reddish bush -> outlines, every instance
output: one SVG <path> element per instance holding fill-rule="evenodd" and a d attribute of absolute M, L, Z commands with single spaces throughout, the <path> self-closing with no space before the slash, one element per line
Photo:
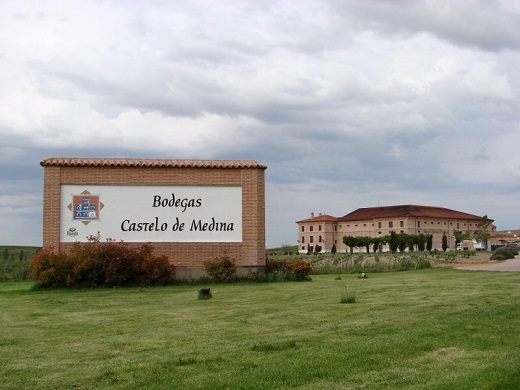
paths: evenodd
<path fill-rule="evenodd" d="M 69 253 L 56 253 L 50 248 L 46 248 L 33 258 L 30 264 L 31 275 L 39 287 L 91 287 L 100 285 L 115 286 L 121 286 L 134 284 L 145 285 L 156 285 L 165 284 L 171 281 L 174 275 L 174 266 L 170 264 L 167 257 L 153 255 L 153 247 L 149 244 L 145 244 L 138 248 L 132 249 L 121 242 L 109 241 L 102 243 L 95 237 L 87 243 L 75 243 Z"/>
<path fill-rule="evenodd" d="M 136 256 L 138 263 L 136 266 L 138 270 L 137 280 L 140 285 L 163 285 L 169 283 L 175 273 L 175 268 L 168 260 L 167 256 L 163 255 L 158 256 L 152 254 L 153 249 L 150 244 L 144 244 L 139 250 L 138 256 Z"/>
<path fill-rule="evenodd" d="M 290 262 L 290 266 L 291 274 L 294 275 L 294 276 L 297 281 L 306 280 L 311 272 L 312 272 L 312 267 L 310 263 L 304 260 L 295 260 L 297 261 L 292 261 Z"/>
<path fill-rule="evenodd" d="M 34 256 L 29 265 L 31 277 L 37 280 L 38 285 L 42 287 L 56 287 L 69 286 L 74 283 L 74 278 L 70 276 L 73 275 L 74 261 L 66 254 L 62 252 L 55 253 L 53 248 L 47 247 L 41 250 Z"/>
<path fill-rule="evenodd" d="M 308 279 L 309 275 L 312 271 L 312 267 L 310 263 L 304 260 L 266 260 L 266 265 L 265 270 L 266 274 L 275 274 L 279 279 L 284 280 L 289 280 L 293 279 L 299 281 Z"/>

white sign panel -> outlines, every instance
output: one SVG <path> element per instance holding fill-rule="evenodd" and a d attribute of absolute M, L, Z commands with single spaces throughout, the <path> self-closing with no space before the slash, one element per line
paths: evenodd
<path fill-rule="evenodd" d="M 86 241 L 89 235 L 95 235 L 99 232 L 102 240 L 109 239 L 128 242 L 242 242 L 242 188 L 223 186 L 125 186 L 103 185 L 61 185 L 61 207 L 60 238 L 62 242 Z"/>

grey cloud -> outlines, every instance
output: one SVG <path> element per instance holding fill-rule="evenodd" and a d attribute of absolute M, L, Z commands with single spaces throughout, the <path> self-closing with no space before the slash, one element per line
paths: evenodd
<path fill-rule="evenodd" d="M 468 47 L 476 47 L 488 51 L 498 51 L 506 49 L 516 50 L 520 49 L 520 37 L 517 27 L 520 23 L 520 11 L 511 4 L 507 2 L 484 0 L 478 0 L 461 2 L 445 1 L 392 1 L 378 0 L 370 1 L 354 0 L 346 2 L 333 2 L 334 6 L 342 11 L 344 16 L 351 19 L 356 26 L 385 34 L 393 35 L 397 38 L 423 32 L 432 34 L 457 46 Z"/>

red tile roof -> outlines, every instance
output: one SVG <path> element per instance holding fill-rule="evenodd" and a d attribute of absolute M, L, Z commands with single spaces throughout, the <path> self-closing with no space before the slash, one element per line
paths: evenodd
<path fill-rule="evenodd" d="M 314 222 L 336 222 L 338 219 L 339 218 L 335 217 L 328 215 L 320 215 L 306 219 L 298 221 L 295 223 Z"/>
<path fill-rule="evenodd" d="M 360 208 L 342 217 L 338 218 L 338 221 L 352 221 L 369 220 L 381 218 L 406 217 L 435 218 L 469 220 L 480 221 L 483 217 L 441 207 L 439 207 L 416 205 L 398 205 L 394 206 L 387 206 L 367 208 Z"/>
<path fill-rule="evenodd" d="M 252 160 L 208 160 L 186 159 L 145 159 L 123 158 L 90 158 L 68 157 L 51 157 L 40 162 L 40 165 L 44 166 L 95 167 L 163 167 L 186 168 L 228 168 L 267 169 L 267 166 L 258 163 Z"/>

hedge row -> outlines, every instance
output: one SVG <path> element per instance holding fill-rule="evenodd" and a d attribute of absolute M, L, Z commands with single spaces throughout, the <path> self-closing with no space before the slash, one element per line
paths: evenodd
<path fill-rule="evenodd" d="M 137 248 L 132 249 L 128 245 L 121 242 L 110 241 L 102 242 L 94 239 L 87 243 L 75 243 L 69 252 L 56 252 L 51 248 L 44 248 L 29 262 L 29 270 L 38 287 L 46 288 L 53 287 L 85 287 L 108 286 L 145 285 L 162 285 L 171 282 L 175 273 L 174 266 L 169 263 L 167 256 L 154 256 L 151 244 L 144 244 Z"/>

